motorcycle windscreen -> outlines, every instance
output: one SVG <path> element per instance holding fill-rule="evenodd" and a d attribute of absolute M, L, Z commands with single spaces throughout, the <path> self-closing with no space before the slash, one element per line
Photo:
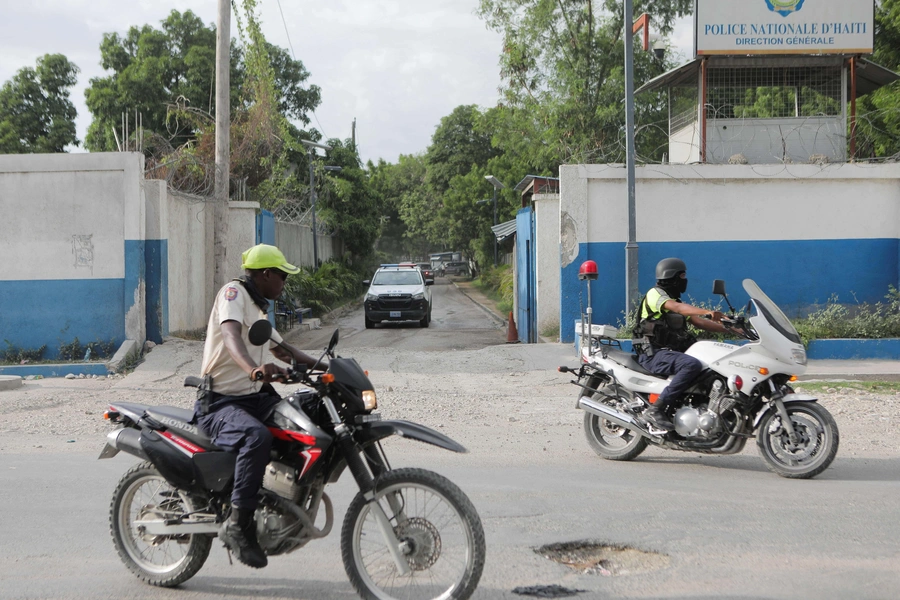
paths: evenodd
<path fill-rule="evenodd" d="M 797 344 L 803 344 L 799 334 L 790 321 L 777 305 L 765 294 L 753 280 L 746 278 L 743 282 L 743 287 L 750 297 L 754 300 L 759 312 L 772 327 L 791 342 Z"/>

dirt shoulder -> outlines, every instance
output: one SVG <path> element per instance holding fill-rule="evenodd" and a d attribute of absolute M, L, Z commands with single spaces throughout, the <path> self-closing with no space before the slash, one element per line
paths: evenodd
<path fill-rule="evenodd" d="M 406 419 L 428 425 L 455 438 L 486 460 L 519 464 L 523 461 L 551 461 L 563 456 L 589 452 L 582 431 L 583 413 L 573 407 L 577 389 L 568 383 L 571 378 L 555 371 L 558 364 L 574 364 L 574 353 L 570 346 L 556 344 L 492 346 L 476 351 L 421 352 L 382 348 L 353 349 L 375 384 L 383 417 L 390 419 Z M 199 372 L 203 343 L 172 339 L 154 349 L 130 376 L 110 379 L 49 379 L 29 381 L 18 390 L 0 392 L 0 453 L 100 452 L 111 427 L 101 416 L 111 402 L 124 401 L 192 408 L 194 391 L 181 385 L 185 377 Z M 836 381 L 817 394 L 836 419 L 841 435 L 839 456 L 882 458 L 900 456 L 900 394 L 855 389 Z M 752 442 L 743 452 L 757 452 Z"/>

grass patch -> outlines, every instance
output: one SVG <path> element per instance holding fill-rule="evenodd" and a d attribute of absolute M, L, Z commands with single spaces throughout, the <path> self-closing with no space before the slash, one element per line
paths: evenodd
<path fill-rule="evenodd" d="M 820 392 L 833 393 L 828 390 L 857 390 L 870 393 L 885 394 L 893 394 L 900 393 L 900 382 L 858 381 L 852 382 L 796 382 L 792 385 L 795 389 L 802 390 L 809 392 Z"/>
<path fill-rule="evenodd" d="M 541 336 L 550 339 L 559 340 L 560 329 L 559 325 L 555 325 L 546 328 L 541 332 Z"/>

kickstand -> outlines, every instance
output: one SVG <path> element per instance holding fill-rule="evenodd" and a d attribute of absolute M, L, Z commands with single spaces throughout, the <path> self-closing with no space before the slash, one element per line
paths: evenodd
<path fill-rule="evenodd" d="M 234 566 L 233 565 L 230 548 L 226 545 L 223 544 L 224 548 L 225 548 L 228 560 L 230 566 Z"/>

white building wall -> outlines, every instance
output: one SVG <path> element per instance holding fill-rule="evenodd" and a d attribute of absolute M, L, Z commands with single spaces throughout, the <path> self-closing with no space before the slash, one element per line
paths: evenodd
<path fill-rule="evenodd" d="M 832 164 L 828 165 L 656 165 L 637 168 L 636 217 L 639 252 L 639 284 L 642 293 L 653 284 L 655 262 L 668 256 L 680 256 L 689 264 L 689 295 L 696 300 L 717 301 L 710 293 L 713 278 L 728 279 L 730 291 L 741 297 L 740 280 L 751 277 L 789 313 L 827 302 L 834 293 L 845 303 L 881 301 L 891 285 L 897 286 L 900 257 L 900 165 Z M 571 339 L 570 326 L 579 316 L 578 304 L 587 300 L 576 275 L 582 260 L 597 260 L 601 273 L 592 296 L 597 322 L 621 323 L 625 314 L 625 244 L 628 239 L 628 213 L 625 168 L 620 165 L 574 165 L 561 167 L 560 227 L 561 231 L 561 330 L 565 342 Z"/>
<path fill-rule="evenodd" d="M 47 345 L 46 358 L 54 358 L 61 343 L 71 343 L 77 337 L 81 343 L 134 340 L 142 344 L 145 338 L 145 287 L 144 276 L 145 210 L 141 181 L 143 177 L 143 156 L 138 153 L 96 153 L 86 154 L 0 155 L 0 242 L 0 337 L 25 350 Z"/>
<path fill-rule="evenodd" d="M 195 330 L 206 326 L 213 298 L 214 259 L 213 254 L 213 213 L 211 205 L 196 197 L 178 194 L 170 191 L 168 195 L 168 279 L 169 331 L 174 332 Z"/>
<path fill-rule="evenodd" d="M 537 295 L 536 301 L 538 334 L 559 324 L 560 242 L 559 194 L 535 194 L 532 198 L 535 215 L 535 232 L 537 253 L 535 265 L 536 269 Z"/>

